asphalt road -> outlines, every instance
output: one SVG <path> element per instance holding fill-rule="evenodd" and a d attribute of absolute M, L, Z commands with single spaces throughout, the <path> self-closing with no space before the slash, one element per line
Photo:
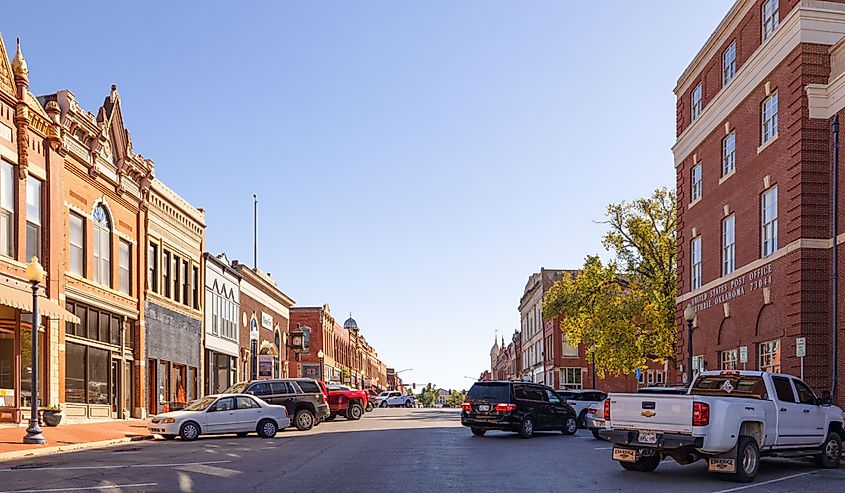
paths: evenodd
<path fill-rule="evenodd" d="M 610 459 L 610 444 L 596 440 L 584 429 L 574 436 L 551 433 L 539 434 L 531 440 L 522 440 L 512 434 L 492 432 L 480 439 L 461 426 L 457 411 L 426 409 L 377 409 L 356 423 L 342 419 L 322 424 L 310 432 L 286 431 L 267 441 L 252 435 L 241 440 L 233 436 L 201 438 L 195 442 L 165 441 L 140 442 L 125 446 L 0 463 L 0 492 L 123 491 L 239 492 L 244 491 L 327 492 L 532 491 L 570 491 L 652 493 L 666 491 L 704 493 L 743 491 L 754 492 L 845 492 L 845 470 L 820 470 L 806 462 L 777 459 L 764 460 L 757 481 L 748 486 L 719 480 L 718 476 L 707 474 L 704 462 L 682 467 L 669 460 L 651 474 L 624 471 Z"/>

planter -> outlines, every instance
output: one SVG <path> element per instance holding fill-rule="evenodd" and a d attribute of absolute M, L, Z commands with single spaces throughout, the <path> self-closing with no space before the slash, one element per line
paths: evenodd
<path fill-rule="evenodd" d="M 42 412 L 42 419 L 45 425 L 49 427 L 55 427 L 59 425 L 62 420 L 63 416 L 62 411 L 46 411 L 46 410 Z"/>

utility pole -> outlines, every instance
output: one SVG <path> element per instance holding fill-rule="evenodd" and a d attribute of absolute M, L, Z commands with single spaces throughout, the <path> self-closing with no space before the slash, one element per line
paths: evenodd
<path fill-rule="evenodd" d="M 253 226 L 253 268 L 257 271 L 257 195 L 253 194 L 254 203 Z"/>

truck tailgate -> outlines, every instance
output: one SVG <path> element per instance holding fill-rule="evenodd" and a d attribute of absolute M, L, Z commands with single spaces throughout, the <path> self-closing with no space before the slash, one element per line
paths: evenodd
<path fill-rule="evenodd" d="M 609 394 L 611 426 L 614 429 L 650 430 L 663 432 L 692 433 L 693 400 L 695 396 L 689 395 L 620 394 Z"/>

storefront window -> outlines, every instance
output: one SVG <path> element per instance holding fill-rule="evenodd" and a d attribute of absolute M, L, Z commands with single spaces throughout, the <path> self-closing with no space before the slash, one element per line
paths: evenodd
<path fill-rule="evenodd" d="M 14 339 L 14 332 L 0 329 L 0 407 L 11 407 L 15 406 L 14 387 L 14 364 L 15 360 Z"/>
<path fill-rule="evenodd" d="M 21 330 L 21 407 L 28 407 L 31 405 L 32 385 L 32 369 L 31 365 L 32 357 L 32 331 L 30 327 L 22 325 Z M 46 352 L 46 344 L 45 335 L 42 330 L 39 334 L 38 362 L 39 368 L 39 400 L 45 403 L 47 375 L 45 362 Z M 31 315 L 22 315 L 22 322 L 28 319 L 31 319 Z"/>
<path fill-rule="evenodd" d="M 85 389 L 85 357 L 86 350 L 85 346 L 68 342 L 66 346 L 65 396 L 66 402 L 83 404 L 86 402 Z"/>
<path fill-rule="evenodd" d="M 88 359 L 87 363 L 88 373 L 88 404 L 101 404 L 105 405 L 109 404 L 109 352 L 98 348 L 88 347 Z"/>

